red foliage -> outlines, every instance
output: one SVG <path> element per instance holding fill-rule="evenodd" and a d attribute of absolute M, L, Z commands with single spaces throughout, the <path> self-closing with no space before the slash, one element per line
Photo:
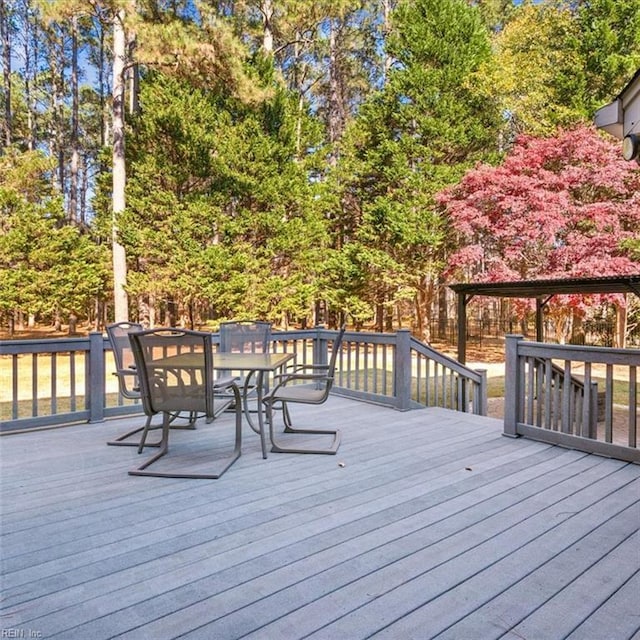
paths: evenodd
<path fill-rule="evenodd" d="M 640 231 L 640 171 L 637 164 L 624 161 L 621 156 L 620 144 L 604 137 L 591 127 L 583 126 L 548 138 L 520 137 L 502 165 L 497 167 L 482 165 L 467 173 L 459 184 L 441 193 L 438 199 L 448 212 L 452 226 L 457 234 L 460 249 L 450 257 L 448 275 L 459 280 L 499 281 L 634 274 L 640 273 L 640 263 L 632 260 L 620 243 L 628 237 L 638 238 Z M 577 304 L 579 300 L 572 298 L 569 302 Z"/>

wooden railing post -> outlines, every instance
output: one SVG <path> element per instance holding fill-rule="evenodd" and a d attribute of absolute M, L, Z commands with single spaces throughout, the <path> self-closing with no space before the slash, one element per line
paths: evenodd
<path fill-rule="evenodd" d="M 313 364 L 326 365 L 328 362 L 328 340 L 320 337 L 325 328 L 322 324 L 315 327 L 315 336 L 313 344 Z"/>
<path fill-rule="evenodd" d="M 86 377 L 88 388 L 86 391 L 86 396 L 89 401 L 89 423 L 102 422 L 105 418 L 105 403 L 106 391 L 105 368 L 104 338 L 102 332 L 90 332 L 90 347 L 88 355 L 88 374 Z"/>
<path fill-rule="evenodd" d="M 523 335 L 507 335 L 505 343 L 505 380 L 504 403 L 504 426 L 503 435 L 510 437 L 518 437 L 517 430 L 517 424 L 521 413 L 519 404 L 521 395 L 520 391 L 520 387 L 523 381 L 520 380 L 520 369 L 518 359 L 518 347 L 519 341 L 523 340 Z"/>
<path fill-rule="evenodd" d="M 478 392 L 479 405 L 476 409 L 476 412 L 478 415 L 487 416 L 488 412 L 488 373 L 486 369 L 479 369 L 475 370 L 481 375 L 481 383 Z"/>
<path fill-rule="evenodd" d="M 394 387 L 396 402 L 396 408 L 403 411 L 410 409 L 411 395 L 411 334 L 408 329 L 400 329 L 396 334 L 396 343 L 394 363 Z"/>
<path fill-rule="evenodd" d="M 598 409 L 598 383 L 592 380 L 590 385 L 589 406 L 589 427 L 588 438 L 597 439 Z"/>

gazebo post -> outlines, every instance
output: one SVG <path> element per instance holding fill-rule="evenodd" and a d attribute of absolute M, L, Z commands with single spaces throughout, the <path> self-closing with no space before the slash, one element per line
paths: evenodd
<path fill-rule="evenodd" d="M 458 361 L 462 364 L 466 364 L 467 321 L 466 312 L 467 304 L 473 296 L 472 294 L 468 299 L 464 292 L 457 292 L 457 355 Z"/>
<path fill-rule="evenodd" d="M 536 297 L 536 313 L 535 317 L 536 331 L 536 342 L 544 342 L 543 314 L 545 303 L 542 299 Z"/>

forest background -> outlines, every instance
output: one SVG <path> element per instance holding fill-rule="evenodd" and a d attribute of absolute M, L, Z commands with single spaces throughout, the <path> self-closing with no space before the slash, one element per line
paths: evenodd
<path fill-rule="evenodd" d="M 383 331 L 409 325 L 417 336 L 428 341 L 447 324 L 453 311 L 446 284 L 472 280 L 504 280 L 640 273 L 640 168 L 621 158 L 620 144 L 591 127 L 595 110 L 615 98 L 640 66 L 640 0 L 179 0 L 0 0 L 3 69 L 0 174 L 0 320 L 9 333 L 37 324 L 101 327 L 112 319 L 200 327 L 231 318 L 264 318 L 282 326 L 342 322 Z M 563 296 L 551 301 L 548 315 L 564 338 L 586 319 L 623 313 L 630 329 L 639 322 L 640 309 L 623 298 Z M 528 302 L 493 302 L 489 313 L 508 322 L 524 320 L 531 312 Z"/>

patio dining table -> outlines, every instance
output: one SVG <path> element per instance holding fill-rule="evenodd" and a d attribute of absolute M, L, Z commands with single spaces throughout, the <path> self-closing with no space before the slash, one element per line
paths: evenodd
<path fill-rule="evenodd" d="M 267 458 L 266 432 L 265 425 L 265 414 L 262 401 L 264 396 L 267 380 L 265 374 L 274 373 L 295 357 L 293 353 L 239 353 L 215 352 L 213 359 L 213 368 L 218 371 L 245 372 L 249 375 L 255 373 L 256 379 L 257 425 L 251 417 L 246 393 L 242 394 L 244 415 L 251 429 L 260 436 L 263 459 Z M 155 359 L 147 364 L 156 367 L 164 367 L 174 369 L 192 369 L 202 366 L 202 360 L 198 355 L 186 352 Z"/>

